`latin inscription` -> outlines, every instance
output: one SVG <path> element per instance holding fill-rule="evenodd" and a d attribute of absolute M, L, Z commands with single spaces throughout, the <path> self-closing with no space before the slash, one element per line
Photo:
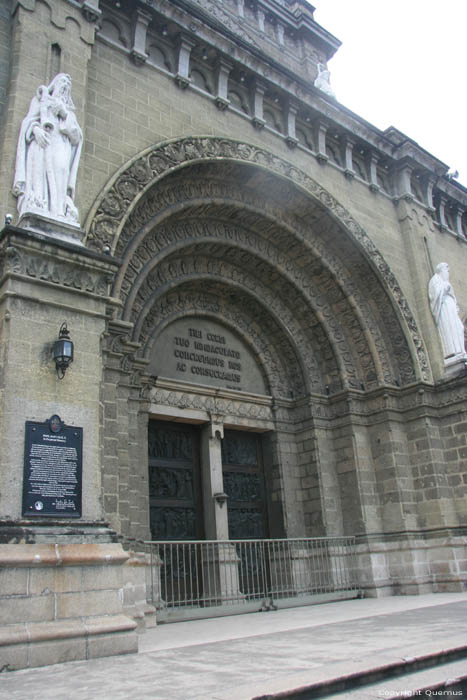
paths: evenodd
<path fill-rule="evenodd" d="M 223 335 L 204 331 L 198 328 L 190 327 L 187 332 L 186 336 L 179 335 L 174 337 L 173 355 L 176 361 L 177 372 L 185 373 L 200 381 L 205 377 L 229 383 L 227 388 L 241 390 L 242 372 L 241 353 L 229 347 Z"/>

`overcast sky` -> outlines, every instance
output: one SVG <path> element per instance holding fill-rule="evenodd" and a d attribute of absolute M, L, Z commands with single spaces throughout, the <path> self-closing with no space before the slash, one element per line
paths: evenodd
<path fill-rule="evenodd" d="M 342 41 L 342 45 L 328 65 L 331 72 L 331 84 L 339 102 L 382 130 L 393 125 L 450 167 L 456 168 L 460 174 L 459 181 L 467 187 L 467 0 L 311 0 L 316 9 L 314 16 L 316 21 Z"/>

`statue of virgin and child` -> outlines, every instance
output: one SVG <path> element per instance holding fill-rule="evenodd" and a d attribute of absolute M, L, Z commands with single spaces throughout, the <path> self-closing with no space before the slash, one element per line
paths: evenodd
<path fill-rule="evenodd" d="M 79 227 L 78 212 L 74 202 L 77 174 L 83 139 L 82 131 L 76 119 L 75 110 L 71 95 L 71 79 L 68 74 L 59 73 L 48 86 L 40 85 L 32 99 L 26 117 L 23 119 L 18 140 L 13 191 L 18 200 L 17 205 L 20 218 L 27 214 L 37 215 Z"/>

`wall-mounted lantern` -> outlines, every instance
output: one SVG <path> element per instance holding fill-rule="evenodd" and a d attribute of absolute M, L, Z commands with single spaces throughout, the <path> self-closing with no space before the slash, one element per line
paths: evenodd
<path fill-rule="evenodd" d="M 57 375 L 59 379 L 63 379 L 64 376 L 67 369 L 73 360 L 73 342 L 71 341 L 66 322 L 63 322 L 60 328 L 58 340 L 54 341 L 53 352 L 53 358 L 55 362 Z"/>

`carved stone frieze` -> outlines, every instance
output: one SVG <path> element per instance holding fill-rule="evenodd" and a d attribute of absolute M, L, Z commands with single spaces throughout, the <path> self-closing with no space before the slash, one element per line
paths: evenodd
<path fill-rule="evenodd" d="M 107 296 L 112 277 L 109 272 L 98 272 L 78 263 L 50 257 L 38 251 L 12 246 L 8 246 L 2 258 L 2 274 L 12 273 L 17 275 L 21 275 L 60 286 L 71 288 L 100 296 Z"/>
<path fill-rule="evenodd" d="M 125 170 L 120 173 L 102 195 L 88 222 L 88 246 L 98 248 L 109 242 L 115 248 L 121 231 L 131 217 L 141 193 L 163 176 L 178 169 L 187 163 L 211 159 L 241 162 L 258 165 L 293 182 L 303 188 L 313 200 L 322 214 L 330 213 L 357 244 L 357 249 L 363 250 L 378 272 L 381 283 L 381 295 L 385 300 L 385 306 L 390 308 L 389 295 L 398 306 L 412 340 L 413 354 L 417 357 L 420 375 L 424 379 L 430 379 L 430 372 L 422 340 L 408 305 L 393 274 L 372 241 L 345 208 L 308 175 L 283 159 L 261 148 L 223 138 L 197 137 L 163 143 L 146 151 Z M 401 369 L 401 382 L 413 381 L 415 377 L 411 352 L 405 350 L 397 360 L 405 362 Z M 394 372 L 389 369 L 384 374 L 387 381 Z M 400 325 L 393 311 L 394 329 Z M 371 332 L 375 333 L 379 324 L 370 324 Z M 404 335 L 398 327 L 398 336 L 404 344 Z M 377 307 L 373 299 L 372 306 L 373 313 Z M 326 247 L 322 239 L 320 249 Z M 353 281 L 354 290 L 359 286 Z M 347 271 L 345 278 L 351 277 Z M 387 335 L 386 344 L 391 337 Z M 405 361 L 407 357 L 412 361 Z"/>
<path fill-rule="evenodd" d="M 181 407 L 202 410 L 212 413 L 219 413 L 225 416 L 234 416 L 240 418 L 248 418 L 256 420 L 273 421 L 274 417 L 271 407 L 240 400 L 233 400 L 180 391 L 176 391 L 155 387 L 150 389 L 147 393 L 150 403 L 166 406 Z"/>

